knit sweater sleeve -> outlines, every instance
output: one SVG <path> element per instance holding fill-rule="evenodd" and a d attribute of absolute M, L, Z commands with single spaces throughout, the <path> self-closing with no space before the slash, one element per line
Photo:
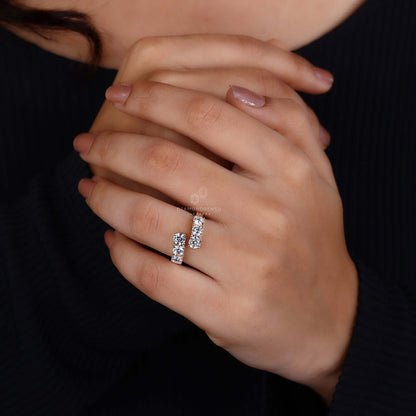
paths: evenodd
<path fill-rule="evenodd" d="M 329 411 L 330 416 L 371 416 L 416 415 L 416 294 L 410 288 L 398 283 L 403 279 L 393 279 L 389 281 L 380 277 L 360 261 L 355 260 L 359 274 L 359 286 L 358 307 L 355 325 L 347 357 Z"/>
<path fill-rule="evenodd" d="M 30 187 L 30 191 L 17 202 L 0 208 L 0 368 L 2 384 L 0 391 L 0 415 L 76 415 L 111 388 L 137 358 L 139 352 L 166 341 L 168 337 L 190 329 L 190 322 L 144 296 L 126 281 L 113 266 L 103 241 L 103 233 L 108 227 L 91 212 L 77 191 L 77 182 L 83 177 L 89 175 L 89 170 L 74 151 L 53 173 L 36 177 Z"/>

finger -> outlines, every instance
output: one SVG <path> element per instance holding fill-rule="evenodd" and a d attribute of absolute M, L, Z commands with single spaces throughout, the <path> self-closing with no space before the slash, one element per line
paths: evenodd
<path fill-rule="evenodd" d="M 303 150 L 311 160 L 319 174 L 331 185 L 335 185 L 335 181 L 331 164 L 322 147 L 330 143 L 322 141 L 322 128 L 316 116 L 307 106 L 301 105 L 296 101 L 286 98 L 272 98 L 260 96 L 247 89 L 236 86 L 232 86 L 229 90 L 226 97 L 227 101 L 243 111 L 281 134 Z"/>
<path fill-rule="evenodd" d="M 190 320 L 205 331 L 215 328 L 220 318 L 220 306 L 223 302 L 223 293 L 220 286 L 214 280 L 203 274 L 184 265 L 178 266 L 162 256 L 147 249 L 117 232 L 106 232 L 106 241 L 109 248 L 111 257 L 113 262 L 123 276 L 140 291 L 149 297 Z"/>
<path fill-rule="evenodd" d="M 272 98 L 284 98 L 295 102 L 300 106 L 299 110 L 303 110 L 310 120 L 317 133 L 318 143 L 322 143 L 325 148 L 329 145 L 329 139 L 328 134 L 324 132 L 315 114 L 306 104 L 296 91 L 280 80 L 273 74 L 268 71 L 251 68 L 237 68 L 233 69 L 205 69 L 185 71 L 156 71 L 148 80 L 158 82 L 207 93 L 223 99 L 226 98 L 228 102 L 244 110 L 247 105 L 240 106 L 244 103 L 237 99 L 233 99 L 230 89 L 230 85 L 244 85 L 244 89 L 249 93 L 252 92 L 254 95 L 265 96 Z M 268 119 L 267 117 L 262 121 L 267 123 Z M 261 116 L 266 112 L 260 112 Z"/>
<path fill-rule="evenodd" d="M 122 101 L 115 103 L 115 107 L 126 113 L 136 117 L 145 119 L 168 128 L 189 137 L 210 151 L 250 172 L 260 175 L 270 175 L 269 168 L 264 165 L 264 156 L 271 146 L 278 146 L 284 161 L 287 151 L 294 151 L 295 146 L 283 137 L 265 125 L 220 99 L 203 93 L 156 82 L 139 81 L 130 87 Z M 109 99 L 114 95 L 120 99 L 119 86 L 112 86 L 106 94 Z M 126 90 L 125 84 L 121 89 Z"/>
<path fill-rule="evenodd" d="M 332 75 L 327 71 L 313 66 L 310 62 L 296 54 L 276 46 L 272 43 L 259 40 L 249 36 L 216 34 L 195 34 L 193 35 L 150 37 L 140 39 L 133 47 L 128 58 L 123 64 L 116 82 L 133 82 L 137 77 L 137 73 L 146 65 L 147 73 L 143 77 L 157 70 L 169 68 L 178 70 L 214 67 L 254 67 L 267 70 L 273 73 L 296 90 L 314 94 L 324 93 L 331 88 L 333 81 Z"/>
<path fill-rule="evenodd" d="M 82 179 L 79 184 L 79 191 L 86 199 L 88 205 L 102 220 L 128 237 L 155 250 L 168 256 L 172 255 L 173 246 L 172 238 L 175 233 L 180 232 L 185 234 L 189 243 L 193 222 L 193 215 L 189 212 L 178 208 L 150 196 L 125 189 L 99 177 L 95 177 L 92 179 Z M 205 217 L 203 234 L 201 238 L 201 245 L 199 249 L 194 249 L 185 246 L 183 261 L 187 264 L 211 276 L 227 276 L 228 272 L 223 265 L 227 263 L 227 254 L 224 243 L 228 240 L 225 228 L 217 222 Z M 215 258 L 215 263 L 211 260 Z"/>
<path fill-rule="evenodd" d="M 285 43 L 281 40 L 279 39 L 274 38 L 267 40 L 267 42 L 272 44 L 277 47 L 283 50 L 285 50 L 289 51 L 289 49 Z"/>
<path fill-rule="evenodd" d="M 225 98 L 230 85 L 241 85 L 257 94 L 274 98 L 290 98 L 307 107 L 303 100 L 296 91 L 278 78 L 271 72 L 263 69 L 253 68 L 205 68 L 185 71 L 163 70 L 154 72 L 147 80 L 157 82 L 173 85 L 182 88 L 190 89 L 210 94 L 222 99 Z"/>
<path fill-rule="evenodd" d="M 226 221 L 232 210 L 233 205 L 238 198 L 232 198 L 232 191 L 237 194 L 242 191 L 242 186 L 246 181 L 229 170 L 202 156 L 192 151 L 165 139 L 123 132 L 102 132 L 95 134 L 86 133 L 78 136 L 74 141 L 74 148 L 79 151 L 82 159 L 90 164 L 109 170 L 117 174 L 157 190 L 183 205 L 186 208 L 190 207 L 196 211 L 206 210 L 208 216 L 217 220 Z M 204 188 L 204 196 L 196 208 L 194 195 L 199 195 Z"/>

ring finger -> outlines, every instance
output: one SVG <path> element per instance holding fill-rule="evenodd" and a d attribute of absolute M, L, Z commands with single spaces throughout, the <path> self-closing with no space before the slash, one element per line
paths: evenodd
<path fill-rule="evenodd" d="M 173 235 L 178 232 L 186 234 L 188 244 L 193 222 L 193 215 L 189 212 L 175 207 L 167 203 L 147 195 L 128 190 L 99 177 L 93 179 L 82 179 L 79 185 L 80 193 L 84 196 L 89 207 L 101 218 L 112 227 L 128 237 L 161 253 L 171 257 L 173 250 Z M 204 227 L 200 249 L 193 249 L 188 246 L 184 249 L 183 262 L 211 276 L 221 276 L 228 272 L 224 268 L 222 259 L 225 253 L 224 246 L 227 236 L 224 227 L 219 223 L 205 218 Z M 212 262 L 213 257 L 216 261 Z"/>

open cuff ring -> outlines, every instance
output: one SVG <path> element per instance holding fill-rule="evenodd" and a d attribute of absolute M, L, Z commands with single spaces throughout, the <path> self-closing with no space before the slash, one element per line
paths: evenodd
<path fill-rule="evenodd" d="M 200 248 L 201 244 L 201 239 L 203 232 L 204 226 L 204 222 L 205 218 L 200 214 L 198 213 L 194 216 L 193 221 L 191 235 L 189 239 L 188 244 L 192 249 L 196 249 Z M 186 234 L 178 232 L 173 235 L 173 252 L 171 257 L 171 261 L 176 264 L 182 264 L 183 260 L 184 253 L 186 241 Z"/>
<path fill-rule="evenodd" d="M 191 235 L 188 244 L 192 249 L 196 249 L 200 248 L 201 244 L 201 239 L 203 232 L 204 226 L 204 222 L 205 218 L 201 215 L 198 213 L 194 216 L 193 221 L 193 223 Z"/>
<path fill-rule="evenodd" d="M 173 253 L 171 259 L 172 262 L 176 264 L 182 264 L 185 246 L 186 240 L 186 235 L 182 233 L 175 233 L 173 237 Z"/>

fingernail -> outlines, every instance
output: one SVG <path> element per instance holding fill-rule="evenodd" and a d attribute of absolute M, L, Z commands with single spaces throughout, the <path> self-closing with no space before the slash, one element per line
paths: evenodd
<path fill-rule="evenodd" d="M 73 146 L 76 151 L 80 153 L 84 153 L 86 154 L 89 152 L 93 142 L 95 138 L 95 134 L 91 133 L 82 133 L 75 138 L 73 142 Z"/>
<path fill-rule="evenodd" d="M 107 230 L 104 235 L 104 240 L 108 248 L 111 248 L 111 246 L 115 238 L 114 231 L 112 230 Z"/>
<path fill-rule="evenodd" d="M 265 106 L 265 97 L 257 94 L 245 88 L 237 86 L 231 85 L 232 93 L 235 99 L 249 106 L 259 108 Z"/>
<path fill-rule="evenodd" d="M 121 84 L 114 85 L 108 88 L 105 95 L 106 99 L 111 102 L 121 104 L 125 104 L 131 92 L 132 88 L 130 84 L 124 83 L 119 83 Z"/>
<path fill-rule="evenodd" d="M 84 197 L 87 201 L 90 196 L 93 189 L 96 185 L 95 181 L 89 178 L 84 178 L 79 182 L 78 186 L 78 190 L 83 197 Z"/>
<path fill-rule="evenodd" d="M 325 147 L 329 146 L 331 139 L 331 137 L 328 131 L 321 125 L 320 128 L 320 134 L 319 138 L 322 143 L 324 146 Z"/>
<path fill-rule="evenodd" d="M 316 78 L 327 85 L 330 86 L 333 84 L 334 80 L 334 78 L 332 74 L 328 71 L 320 68 L 316 68 L 315 73 Z"/>

